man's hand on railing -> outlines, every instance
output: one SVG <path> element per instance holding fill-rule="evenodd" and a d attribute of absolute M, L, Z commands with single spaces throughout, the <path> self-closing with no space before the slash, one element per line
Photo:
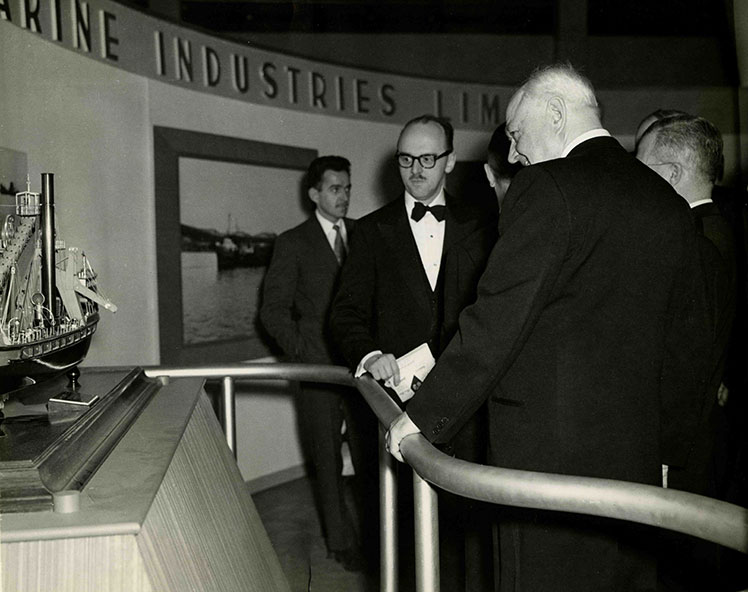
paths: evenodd
<path fill-rule="evenodd" d="M 385 437 L 386 450 L 401 462 L 405 462 L 400 451 L 400 445 L 403 439 L 414 434 L 421 433 L 419 428 L 412 421 L 405 411 L 391 423 Z"/>

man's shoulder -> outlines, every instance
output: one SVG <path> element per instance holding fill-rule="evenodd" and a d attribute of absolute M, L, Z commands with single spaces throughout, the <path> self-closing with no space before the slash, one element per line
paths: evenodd
<path fill-rule="evenodd" d="M 303 222 L 283 232 L 277 236 L 276 243 L 283 243 L 290 245 L 308 241 L 310 236 L 319 228 L 321 231 L 321 227 L 318 221 L 314 215 L 312 215 Z"/>
<path fill-rule="evenodd" d="M 569 187 L 582 187 L 590 189 L 616 189 L 627 192 L 645 187 L 647 191 L 674 193 L 659 176 L 625 150 L 615 138 L 606 136 L 589 139 L 573 149 L 568 156 L 540 163 L 520 171 L 515 180 L 522 176 L 531 178 L 546 175 L 561 189 Z"/>
<path fill-rule="evenodd" d="M 286 230 L 279 235 L 279 237 L 285 237 L 298 235 L 306 233 L 315 228 L 315 225 L 320 226 L 319 222 L 314 214 L 313 214 L 305 220 L 299 224 L 291 228 Z"/>
<path fill-rule="evenodd" d="M 357 230 L 377 225 L 382 222 L 391 221 L 404 212 L 404 198 L 402 194 L 401 195 L 375 210 L 355 221 Z"/>

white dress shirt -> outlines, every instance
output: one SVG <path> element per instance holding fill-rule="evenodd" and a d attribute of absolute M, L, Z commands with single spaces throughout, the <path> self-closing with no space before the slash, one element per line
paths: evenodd
<path fill-rule="evenodd" d="M 689 205 L 691 209 L 695 208 L 699 206 L 711 203 L 714 201 L 710 198 L 706 198 L 704 199 L 698 200 L 694 202 L 690 202 Z"/>
<path fill-rule="evenodd" d="M 561 157 L 564 158 L 577 146 L 587 140 L 597 137 L 610 137 L 611 134 L 606 130 L 602 128 L 595 128 L 597 129 L 590 130 L 578 136 L 567 145 L 562 153 Z"/>
<path fill-rule="evenodd" d="M 418 223 L 410 217 L 416 201 L 411 195 L 405 192 L 405 206 L 411 230 L 416 243 L 423 267 L 433 291 L 436 287 L 442 255 L 446 221 L 437 221 L 429 211 Z M 446 205 L 443 188 L 428 206 Z"/>
<path fill-rule="evenodd" d="M 446 220 L 438 222 L 429 211 L 418 223 L 410 217 L 416 201 L 406 190 L 405 195 L 405 207 L 412 234 L 415 240 L 422 264 L 432 290 L 436 288 L 441 262 L 446 224 Z M 364 364 L 375 355 L 382 354 L 382 350 L 375 350 L 365 355 L 359 363 L 354 373 L 354 377 L 358 378 L 365 373 Z M 440 205 L 446 205 L 443 187 L 435 198 L 428 204 L 429 206 Z"/>
<path fill-rule="evenodd" d="M 336 223 L 339 227 L 341 237 L 347 250 L 348 246 L 347 231 L 343 219 L 338 219 L 338 221 L 333 223 L 320 214 L 319 210 L 315 210 L 316 217 L 321 226 L 330 246 L 334 254 L 334 245 L 336 237 L 336 232 L 333 227 Z"/>

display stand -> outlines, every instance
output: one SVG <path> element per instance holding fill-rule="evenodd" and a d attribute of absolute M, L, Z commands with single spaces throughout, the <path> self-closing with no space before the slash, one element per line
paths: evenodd
<path fill-rule="evenodd" d="M 22 458 L 19 439 L 12 443 L 13 421 L 3 428 L 9 434 L 0 438 L 0 482 L 15 469 L 35 476 L 39 500 L 21 496 L 2 510 L 0 529 L 2 571 L 0 589 L 22 592 L 143 591 L 287 591 L 289 587 L 199 379 L 179 379 L 165 385 L 144 376 L 141 370 L 117 369 L 83 369 L 80 388 L 99 391 L 101 399 L 67 425 L 47 423 L 65 428 L 34 459 Z M 120 393 L 112 399 L 113 388 Z"/>

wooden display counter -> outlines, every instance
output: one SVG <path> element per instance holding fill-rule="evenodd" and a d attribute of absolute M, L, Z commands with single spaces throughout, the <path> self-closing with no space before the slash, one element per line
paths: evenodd
<path fill-rule="evenodd" d="M 139 370 L 121 369 L 84 369 L 80 381 L 84 388 L 102 388 L 102 399 L 64 429 L 54 424 L 52 443 L 44 443 L 41 453 L 13 431 L 12 419 L 0 439 L 0 497 L 14 499 L 0 508 L 0 589 L 17 592 L 84 592 L 287 591 L 289 587 L 199 379 L 177 379 L 165 385 L 144 376 Z M 25 489 L 38 476 L 37 496 L 26 497 L 18 488 L 3 487 L 21 474 Z M 77 511 L 64 512 L 77 504 Z"/>

